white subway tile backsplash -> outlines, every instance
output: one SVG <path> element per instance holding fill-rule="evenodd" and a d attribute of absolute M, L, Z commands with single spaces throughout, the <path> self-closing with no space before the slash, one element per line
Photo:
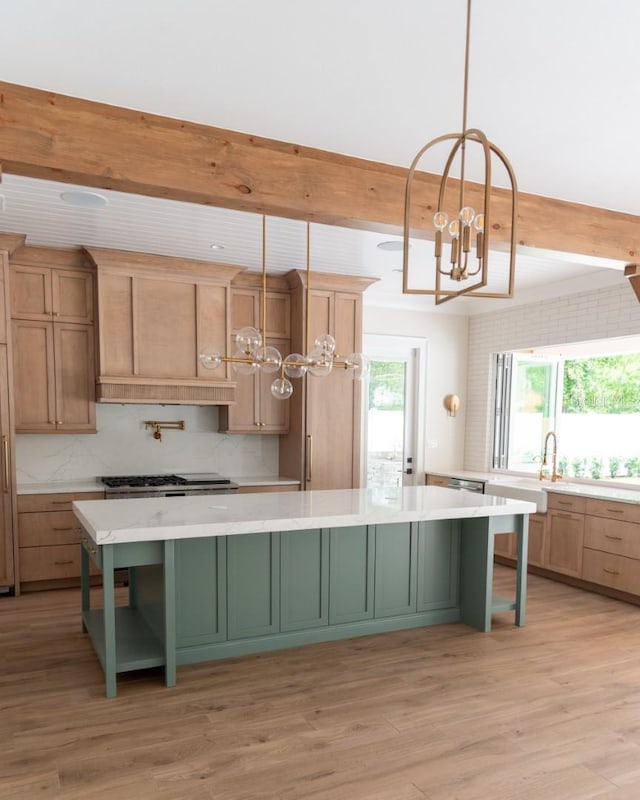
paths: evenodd
<path fill-rule="evenodd" d="M 493 392 L 492 357 L 497 352 L 573 342 L 640 335 L 640 306 L 626 279 L 622 278 L 619 285 L 505 310 L 471 317 L 469 324 L 469 366 L 467 388 L 467 422 L 465 438 L 465 469 L 484 470 L 490 466 Z"/>

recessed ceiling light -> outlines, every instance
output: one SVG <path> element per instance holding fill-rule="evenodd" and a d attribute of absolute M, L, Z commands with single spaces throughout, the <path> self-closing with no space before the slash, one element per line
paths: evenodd
<path fill-rule="evenodd" d="M 106 206 L 108 202 L 107 198 L 100 194 L 94 192 L 79 190 L 74 190 L 61 193 L 60 198 L 65 202 L 79 207 L 92 208 L 100 208 Z"/>
<path fill-rule="evenodd" d="M 377 244 L 378 248 L 384 251 L 388 251 L 395 252 L 403 250 L 403 240 L 390 240 L 388 241 L 384 241 Z"/>
<path fill-rule="evenodd" d="M 214 244 L 210 244 L 210 249 L 215 250 L 221 250 L 225 249 L 223 245 L 212 243 Z"/>

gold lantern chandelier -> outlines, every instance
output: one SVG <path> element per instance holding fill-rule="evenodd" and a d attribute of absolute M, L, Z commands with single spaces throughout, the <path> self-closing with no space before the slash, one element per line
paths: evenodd
<path fill-rule="evenodd" d="M 462 132 L 443 135 L 431 140 L 417 153 L 409 169 L 406 183 L 403 244 L 403 293 L 434 295 L 436 306 L 459 296 L 506 298 L 513 296 L 517 239 L 516 227 L 517 217 L 517 186 L 513 168 L 504 153 L 478 128 L 467 128 L 467 115 L 471 0 L 467 0 Z M 409 256 L 412 201 L 419 190 L 419 183 L 413 180 L 419 163 L 425 154 L 440 143 L 452 140 L 453 144 L 446 161 L 440 182 L 436 210 L 433 219 L 434 230 L 435 289 L 409 288 Z M 510 196 L 511 218 L 508 287 L 505 292 L 483 291 L 488 283 L 489 236 L 493 228 L 491 223 L 492 161 L 493 155 L 503 164 L 510 182 Z M 484 185 L 473 189 L 464 181 L 468 145 L 479 145 L 484 158 Z M 466 196 L 480 187 L 479 211 L 468 204 Z M 459 176 L 457 191 L 449 185 L 453 166 L 458 164 Z M 443 266 L 443 242 L 450 241 L 448 265 Z"/>
<path fill-rule="evenodd" d="M 287 400 L 293 393 L 293 385 L 290 378 L 300 378 L 307 374 L 317 377 L 329 375 L 335 368 L 344 370 L 351 378 L 361 380 L 368 373 L 368 360 L 362 353 L 353 353 L 345 358 L 336 352 L 336 343 L 334 337 L 327 333 L 321 334 L 314 339 L 313 345 L 309 348 L 310 254 L 310 223 L 306 227 L 306 251 L 305 328 L 305 354 L 292 353 L 283 358 L 278 349 L 267 344 L 267 283 L 266 260 L 266 218 L 263 214 L 262 221 L 262 330 L 249 326 L 239 329 L 235 336 L 236 350 L 232 356 L 222 355 L 218 350 L 206 349 L 199 354 L 200 363 L 207 369 L 214 370 L 228 362 L 238 374 L 249 375 L 259 372 L 277 374 L 271 385 L 271 393 L 276 399 Z"/>

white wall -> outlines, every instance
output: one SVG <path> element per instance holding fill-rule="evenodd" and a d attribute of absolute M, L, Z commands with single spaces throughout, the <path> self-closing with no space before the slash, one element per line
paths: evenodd
<path fill-rule="evenodd" d="M 612 287 L 578 293 L 553 300 L 508 307 L 503 311 L 473 316 L 469 323 L 469 364 L 467 388 L 461 399 L 467 406 L 464 467 L 471 470 L 485 470 L 490 468 L 493 400 L 493 354 L 504 351 L 559 344 L 621 337 L 640 334 L 640 305 L 627 279 L 621 275 L 619 284 Z"/>
<path fill-rule="evenodd" d="M 180 471 L 214 471 L 229 476 L 278 475 L 278 437 L 217 434 L 218 412 L 216 407 L 96 404 L 97 434 L 69 435 L 20 434 L 16 436 L 17 479 L 19 484 L 74 479 L 90 479 L 97 476 L 124 474 L 150 474 Z M 185 431 L 169 430 L 162 432 L 162 441 L 154 440 L 151 430 L 144 429 L 144 420 L 185 420 Z"/>
<path fill-rule="evenodd" d="M 425 450 L 422 461 L 425 470 L 442 470 L 459 468 L 463 462 L 465 421 L 465 398 L 466 383 L 468 318 L 461 316 L 375 307 L 366 303 L 366 294 L 363 315 L 363 332 L 367 334 L 424 338 L 427 343 L 427 361 L 425 381 L 426 406 L 423 412 L 425 416 Z M 443 405 L 444 396 L 452 393 L 460 395 L 462 402 L 461 409 L 455 418 L 449 417 Z M 430 447 L 435 441 L 438 446 Z"/>

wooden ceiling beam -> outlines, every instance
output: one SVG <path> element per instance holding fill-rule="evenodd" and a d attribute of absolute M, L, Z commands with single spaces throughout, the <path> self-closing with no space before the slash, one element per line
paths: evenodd
<path fill-rule="evenodd" d="M 258 213 L 397 234 L 402 230 L 406 169 L 250 135 L 0 82 L 0 156 L 3 172 Z M 640 252 L 640 217 L 523 193 L 519 197 L 519 243 L 530 247 L 629 261 Z M 419 173 L 423 202 L 415 202 L 412 223 L 416 235 L 432 238 L 432 219 L 440 176 Z M 508 242 L 510 212 L 507 191 L 496 190 L 492 196 L 492 242 Z M 474 192 L 470 192 L 468 202 L 474 205 Z"/>

